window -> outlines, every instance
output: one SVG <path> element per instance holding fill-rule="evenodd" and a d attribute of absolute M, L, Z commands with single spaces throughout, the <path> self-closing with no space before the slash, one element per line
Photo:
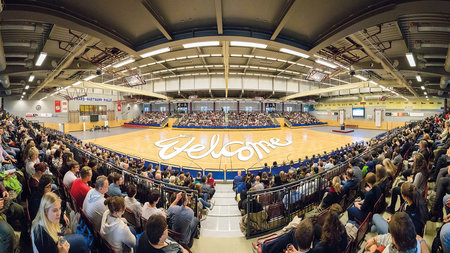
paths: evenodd
<path fill-rule="evenodd" d="M 246 106 L 245 109 L 246 112 L 252 112 L 253 111 L 253 107 L 251 106 Z"/>
<path fill-rule="evenodd" d="M 286 108 L 287 113 L 288 112 L 292 112 L 293 110 L 293 108 L 289 106 L 289 107 Z"/>
<path fill-rule="evenodd" d="M 166 112 L 167 111 L 167 107 L 160 107 L 160 111 L 162 112 Z"/>
<path fill-rule="evenodd" d="M 201 112 L 205 112 L 209 109 L 208 108 L 207 106 L 201 106 Z"/>
<path fill-rule="evenodd" d="M 80 105 L 80 116 L 99 115 L 107 115 L 107 106 L 105 105 Z"/>
<path fill-rule="evenodd" d="M 223 106 L 222 109 L 224 113 L 229 113 L 230 109 L 230 106 Z"/>

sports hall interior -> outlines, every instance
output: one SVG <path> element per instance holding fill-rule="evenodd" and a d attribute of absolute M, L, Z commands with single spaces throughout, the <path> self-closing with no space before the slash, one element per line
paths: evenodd
<path fill-rule="evenodd" d="M 0 133 L 2 140 L 0 153 L 0 252 L 218 252 L 450 252 L 450 168 L 450 126 L 448 96 L 450 89 L 450 2 L 442 0 L 393 1 L 207 0 L 142 0 L 138 1 L 102 0 L 55 1 L 5 0 L 0 3 Z M 56 219 L 49 214 L 56 206 L 62 210 Z M 100 200 L 92 210 L 95 193 Z"/>

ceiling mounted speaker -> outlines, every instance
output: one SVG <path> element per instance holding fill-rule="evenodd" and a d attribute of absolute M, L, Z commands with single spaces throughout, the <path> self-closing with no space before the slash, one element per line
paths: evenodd
<path fill-rule="evenodd" d="M 52 60 L 51 62 L 51 66 L 54 68 L 55 68 L 59 65 L 58 64 L 56 60 Z"/>

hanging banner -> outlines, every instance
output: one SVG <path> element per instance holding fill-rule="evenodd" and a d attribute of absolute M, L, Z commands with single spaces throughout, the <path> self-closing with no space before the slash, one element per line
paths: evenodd
<path fill-rule="evenodd" d="M 68 112 L 68 103 L 69 102 L 65 101 L 60 102 L 62 103 L 61 108 L 61 110 L 64 114 L 64 112 Z"/>
<path fill-rule="evenodd" d="M 61 111 L 61 101 L 59 100 L 55 100 L 55 111 L 56 113 L 60 113 Z"/>
<path fill-rule="evenodd" d="M 375 110 L 375 121 L 376 127 L 381 127 L 382 111 L 380 110 Z"/>
<path fill-rule="evenodd" d="M 121 110 L 121 104 L 122 103 L 118 102 L 117 109 L 120 113 Z"/>
<path fill-rule="evenodd" d="M 339 123 L 340 125 L 344 125 L 344 117 L 345 111 L 343 110 L 339 110 Z"/>

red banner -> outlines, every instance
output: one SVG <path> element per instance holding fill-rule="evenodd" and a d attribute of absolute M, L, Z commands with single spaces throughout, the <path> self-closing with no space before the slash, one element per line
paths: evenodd
<path fill-rule="evenodd" d="M 121 104 L 122 103 L 118 102 L 117 109 L 119 111 L 121 111 Z"/>
<path fill-rule="evenodd" d="M 55 111 L 56 113 L 60 113 L 61 111 L 61 101 L 59 100 L 55 100 Z"/>

